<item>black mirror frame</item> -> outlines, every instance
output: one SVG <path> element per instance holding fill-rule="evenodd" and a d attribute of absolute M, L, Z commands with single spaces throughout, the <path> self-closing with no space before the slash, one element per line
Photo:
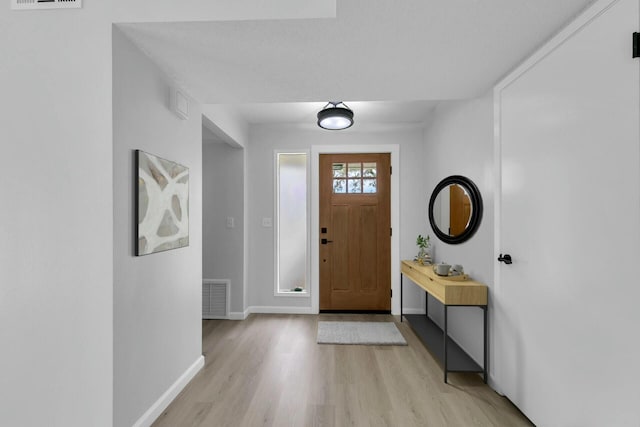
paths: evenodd
<path fill-rule="evenodd" d="M 435 188 L 430 198 L 428 211 L 430 224 L 434 233 L 441 241 L 451 244 L 460 244 L 470 239 L 477 230 L 481 222 L 483 211 L 483 206 L 480 192 L 475 184 L 469 178 L 459 175 L 452 175 L 442 180 Z M 457 184 L 463 186 L 467 191 L 472 204 L 472 211 L 468 226 L 463 233 L 457 236 L 451 236 L 441 231 L 436 224 L 434 218 L 433 209 L 436 198 L 440 191 L 451 184 Z"/>

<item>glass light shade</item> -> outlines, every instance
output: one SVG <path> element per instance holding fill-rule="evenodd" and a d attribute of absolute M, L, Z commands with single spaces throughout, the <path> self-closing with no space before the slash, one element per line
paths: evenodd
<path fill-rule="evenodd" d="M 353 111 L 347 108 L 339 107 L 334 104 L 332 107 L 326 108 L 318 112 L 317 116 L 318 120 L 318 125 L 322 128 L 330 130 L 339 130 L 348 128 L 353 125 Z"/>

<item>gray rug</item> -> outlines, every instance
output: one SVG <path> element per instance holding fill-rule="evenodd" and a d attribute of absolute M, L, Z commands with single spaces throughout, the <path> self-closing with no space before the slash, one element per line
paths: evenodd
<path fill-rule="evenodd" d="M 393 322 L 366 322 L 344 321 L 318 321 L 317 343 L 322 344 L 348 344 L 371 345 L 407 345 L 406 341 Z"/>

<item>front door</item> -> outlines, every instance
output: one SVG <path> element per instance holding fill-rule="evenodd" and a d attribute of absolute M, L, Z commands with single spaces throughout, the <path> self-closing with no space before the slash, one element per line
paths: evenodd
<path fill-rule="evenodd" d="M 471 203 L 469 197 L 461 186 L 457 185 L 450 185 L 450 226 L 449 235 L 453 237 L 461 235 L 466 230 L 471 214 Z"/>
<path fill-rule="evenodd" d="M 390 153 L 380 154 L 326 154 L 320 155 L 320 301 L 320 310 L 391 311 L 391 256 L 390 199 Z"/>

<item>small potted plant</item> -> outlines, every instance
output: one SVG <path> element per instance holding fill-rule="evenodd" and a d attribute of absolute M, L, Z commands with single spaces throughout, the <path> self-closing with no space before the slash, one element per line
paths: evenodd
<path fill-rule="evenodd" d="M 421 265 L 428 265 L 432 263 L 431 256 L 429 252 L 430 246 L 430 236 L 423 237 L 422 235 L 417 235 L 416 243 L 419 248 L 418 254 L 414 260 Z"/>

